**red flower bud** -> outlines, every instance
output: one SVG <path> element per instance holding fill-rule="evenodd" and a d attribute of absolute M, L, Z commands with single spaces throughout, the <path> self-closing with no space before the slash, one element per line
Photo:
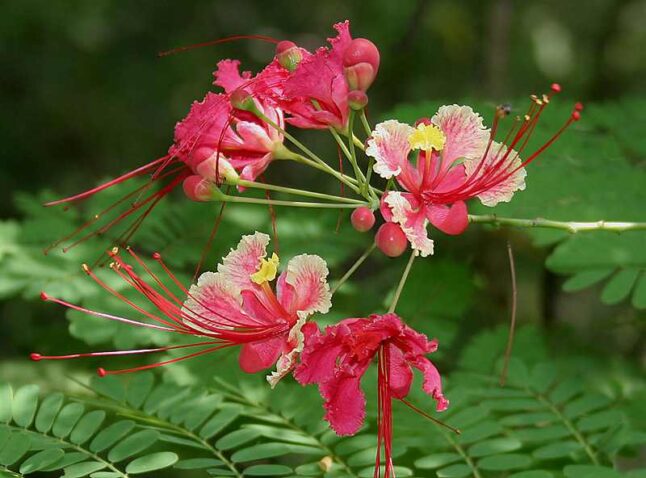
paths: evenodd
<path fill-rule="evenodd" d="M 375 222 L 375 216 L 372 210 L 367 207 L 363 206 L 354 210 L 351 216 L 351 222 L 354 229 L 360 232 L 365 232 L 371 229 Z"/>
<path fill-rule="evenodd" d="M 403 254 L 407 247 L 408 243 L 406 236 L 398 224 L 387 222 L 380 227 L 375 237 L 375 241 L 379 249 L 386 255 L 390 257 L 397 257 Z"/>
<path fill-rule="evenodd" d="M 302 53 L 296 44 L 290 41 L 280 41 L 276 47 L 276 57 L 281 66 L 289 71 L 294 71 L 302 59 Z"/>
<path fill-rule="evenodd" d="M 347 97 L 350 108 L 356 111 L 362 110 L 368 103 L 368 97 L 363 91 L 359 90 L 354 90 L 349 92 Z"/>
<path fill-rule="evenodd" d="M 350 90 L 358 90 L 365 91 L 370 87 L 376 76 L 379 68 L 380 61 L 380 57 L 378 49 L 371 41 L 362 38 L 358 38 L 351 41 L 344 53 L 343 60 L 344 71 Z"/>

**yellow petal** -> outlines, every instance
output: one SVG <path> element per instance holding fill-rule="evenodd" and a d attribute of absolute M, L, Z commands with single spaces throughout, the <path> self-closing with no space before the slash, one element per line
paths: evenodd
<path fill-rule="evenodd" d="M 276 253 L 273 253 L 270 259 L 262 259 L 259 270 L 250 276 L 252 281 L 258 284 L 260 284 L 274 280 L 277 274 L 278 267 L 279 263 L 279 258 Z"/>

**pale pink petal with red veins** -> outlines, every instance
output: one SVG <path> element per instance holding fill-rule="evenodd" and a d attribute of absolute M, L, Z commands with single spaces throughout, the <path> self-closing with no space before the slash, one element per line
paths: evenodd
<path fill-rule="evenodd" d="M 208 158 L 198 164 L 195 168 L 195 172 L 202 177 L 212 182 L 216 182 L 216 171 L 220 179 L 225 178 L 236 178 L 238 175 L 234 168 L 228 159 L 222 155 L 215 152 Z"/>
<path fill-rule="evenodd" d="M 276 365 L 276 370 L 266 377 L 271 387 L 274 388 L 282 378 L 289 374 L 296 366 L 300 355 L 304 348 L 306 338 L 319 331 L 315 324 L 306 324 L 306 319 L 301 317 L 290 330 L 287 340 L 287 346 L 279 358 Z"/>
<path fill-rule="evenodd" d="M 243 146 L 245 150 L 260 152 L 271 152 L 273 148 L 273 140 L 269 137 L 267 129 L 256 123 L 245 121 L 240 121 L 235 124 L 235 129 L 240 139 L 241 146 Z"/>
<path fill-rule="evenodd" d="M 316 312 L 327 313 L 331 306 L 331 294 L 327 280 L 329 272 L 325 261 L 320 256 L 304 254 L 296 256 L 289 261 L 285 270 L 281 275 L 286 277 L 281 282 L 279 301 L 290 314 L 295 314 L 300 318 L 305 318 Z M 293 289 L 287 295 L 283 295 L 288 288 Z"/>
<path fill-rule="evenodd" d="M 494 142 L 491 146 L 483 164 L 478 167 L 479 162 L 475 161 L 465 162 L 465 168 L 467 177 L 474 175 L 479 179 L 485 180 L 488 170 L 492 170 L 495 172 L 489 174 L 489 186 L 483 191 L 478 193 L 477 196 L 484 205 L 492 207 L 501 202 L 509 202 L 516 191 L 526 189 L 525 178 L 527 174 L 526 170 L 522 166 L 522 161 L 516 151 L 512 151 L 504 160 L 502 160 L 508 152 L 507 146 Z"/>
<path fill-rule="evenodd" d="M 392 211 L 389 205 L 387 204 L 386 199 L 391 192 L 385 192 L 382 196 L 379 207 L 381 215 L 386 222 L 393 222 L 393 216 Z"/>
<path fill-rule="evenodd" d="M 449 404 L 448 400 L 444 396 L 442 392 L 441 378 L 438 371 L 431 361 L 421 355 L 413 359 L 409 359 L 409 364 L 422 372 L 424 378 L 423 383 L 423 390 L 436 400 L 436 411 L 443 411 L 447 409 Z"/>
<path fill-rule="evenodd" d="M 222 264 L 218 264 L 218 272 L 233 284 L 240 289 L 256 288 L 256 284 L 251 279 L 251 275 L 258 271 L 262 259 L 266 257 L 266 249 L 270 239 L 268 235 L 260 232 L 256 232 L 252 235 L 243 235 L 236 248 L 231 250 L 229 254 L 223 258 Z"/>
<path fill-rule="evenodd" d="M 255 373 L 270 367 L 275 363 L 280 355 L 283 351 L 286 344 L 285 337 L 276 337 L 261 341 L 250 342 L 242 345 L 239 357 L 239 363 L 242 370 L 247 373 Z"/>
<path fill-rule="evenodd" d="M 342 372 L 330 380 L 320 385 L 320 391 L 325 401 L 324 407 L 326 411 L 325 418 L 330 424 L 330 426 L 339 436 L 351 435 L 357 432 L 361 427 L 365 418 L 365 413 L 366 401 L 365 396 L 360 386 L 361 375 L 365 372 L 365 368 L 355 375 Z"/>
<path fill-rule="evenodd" d="M 404 356 L 401 350 L 392 344 L 387 345 L 389 357 L 389 381 L 388 383 L 394 397 L 400 399 L 406 397 L 409 393 L 413 378 L 413 373 Z"/>
<path fill-rule="evenodd" d="M 410 125 L 393 120 L 388 120 L 377 125 L 371 135 L 367 142 L 366 155 L 375 158 L 374 171 L 382 177 L 386 179 L 399 175 L 402 171 L 408 161 L 408 155 L 411 149 L 408 138 L 414 130 Z"/>
<path fill-rule="evenodd" d="M 267 169 L 273 158 L 272 152 L 267 154 L 248 164 L 242 169 L 240 176 L 243 180 L 254 181 Z M 239 186 L 237 190 L 243 191 L 245 188 Z"/>
<path fill-rule="evenodd" d="M 482 117 L 469 106 L 446 105 L 440 107 L 437 113 L 431 118 L 431 122 L 442 130 L 446 138 L 442 153 L 444 164 L 449 165 L 460 158 L 471 159 L 476 159 L 481 157 L 485 150 L 490 136 L 490 130 L 484 126 Z"/>
<path fill-rule="evenodd" d="M 204 272 L 198 279 L 197 283 L 192 285 L 189 290 L 187 299 L 183 305 L 182 310 L 185 318 L 184 322 L 194 329 L 206 333 L 212 333 L 217 332 L 223 328 L 229 328 L 249 323 L 250 319 L 241 310 L 242 302 L 239 288 L 233 284 L 220 274 L 212 272 Z"/>
<path fill-rule="evenodd" d="M 214 84 L 223 88 L 228 93 L 248 83 L 251 78 L 251 72 L 247 71 L 240 74 L 239 70 L 240 64 L 240 60 L 235 60 L 225 59 L 218 62 L 217 67 L 213 74 L 215 78 Z"/>
<path fill-rule="evenodd" d="M 447 234 L 454 235 L 458 235 L 465 231 L 468 226 L 468 213 L 465 201 L 459 201 L 451 205 L 430 205 L 426 206 L 426 216 L 433 226 Z"/>
<path fill-rule="evenodd" d="M 410 243 L 413 249 L 419 251 L 420 255 L 423 257 L 433 254 L 434 248 L 433 241 L 427 237 L 427 222 L 426 213 L 423 206 L 419 204 L 411 204 L 411 200 L 417 202 L 411 195 L 406 195 L 400 192 L 390 192 L 384 202 L 390 207 L 392 215 L 392 221 L 399 224 Z"/>

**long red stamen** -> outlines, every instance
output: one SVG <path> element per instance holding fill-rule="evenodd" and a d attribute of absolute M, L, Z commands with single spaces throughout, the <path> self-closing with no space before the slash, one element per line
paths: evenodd
<path fill-rule="evenodd" d="M 248 39 L 264 41 L 270 43 L 276 44 L 280 41 L 270 36 L 253 34 L 251 35 L 234 35 L 214 40 L 180 47 L 164 51 L 158 53 L 159 57 L 169 56 L 170 55 L 199 48 L 217 45 L 235 41 Z"/>
<path fill-rule="evenodd" d="M 213 241 L 216 235 L 223 217 L 223 215 L 227 202 L 221 202 L 220 210 L 217 216 L 213 226 L 210 232 L 207 242 L 203 248 L 193 276 L 193 283 L 197 280 L 202 266 L 211 247 Z M 229 194 L 229 187 L 227 187 L 225 194 Z"/>

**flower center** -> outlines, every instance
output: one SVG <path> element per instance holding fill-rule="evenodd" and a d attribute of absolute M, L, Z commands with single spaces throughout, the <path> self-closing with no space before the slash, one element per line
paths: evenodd
<path fill-rule="evenodd" d="M 433 149 L 440 152 L 443 148 L 446 140 L 445 134 L 436 126 L 431 124 L 425 124 L 421 123 L 416 128 L 408 137 L 409 144 L 412 149 L 418 149 L 429 152 Z"/>

